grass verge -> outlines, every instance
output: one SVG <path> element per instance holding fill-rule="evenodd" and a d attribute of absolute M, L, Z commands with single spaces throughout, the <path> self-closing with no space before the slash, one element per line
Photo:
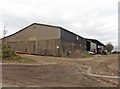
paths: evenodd
<path fill-rule="evenodd" d="M 36 61 L 35 60 L 24 57 L 20 57 L 18 54 L 17 56 L 19 56 L 19 57 L 14 59 L 12 58 L 2 58 L 2 62 L 5 63 L 35 63 Z"/>
<path fill-rule="evenodd" d="M 12 50 L 9 45 L 3 45 L 2 48 L 2 55 L 0 55 L 2 58 L 2 62 L 4 63 L 8 62 L 11 63 L 9 62 L 20 63 L 31 63 L 35 62 L 35 60 L 24 57 L 20 57 L 22 56 L 16 54 L 15 51 Z"/>

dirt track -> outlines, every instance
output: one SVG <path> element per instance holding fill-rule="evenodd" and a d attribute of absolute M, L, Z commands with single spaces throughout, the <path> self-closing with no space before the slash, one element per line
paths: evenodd
<path fill-rule="evenodd" d="M 82 59 L 71 59 L 63 58 L 49 57 L 33 56 L 27 55 L 27 57 L 29 58 L 33 58 L 38 61 L 36 64 L 27 64 L 29 65 L 23 64 L 4 64 L 2 68 L 3 68 L 3 86 L 10 86 L 14 87 L 15 86 L 28 87 L 32 86 L 33 87 L 112 87 L 117 86 L 119 80 L 115 79 L 101 78 L 89 76 L 90 75 L 85 75 L 81 72 L 86 72 L 87 70 L 86 66 L 92 68 L 92 73 L 96 74 L 113 76 L 117 76 L 118 74 L 118 59 L 117 55 L 107 56 L 96 56 L 92 58 Z M 26 55 L 22 55 L 22 56 L 26 56 Z"/>

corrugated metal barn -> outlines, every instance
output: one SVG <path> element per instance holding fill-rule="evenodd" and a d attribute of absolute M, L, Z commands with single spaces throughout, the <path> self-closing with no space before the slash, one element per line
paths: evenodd
<path fill-rule="evenodd" d="M 62 56 L 66 56 L 69 51 L 81 50 L 84 51 L 86 50 L 86 40 L 82 37 L 71 32 L 61 27 L 48 25 L 43 24 L 33 23 L 25 28 L 11 35 L 4 38 L 4 42 L 8 44 L 11 48 L 18 52 L 25 52 L 34 54 L 45 55 Z"/>
<path fill-rule="evenodd" d="M 100 53 L 101 50 L 104 50 L 105 46 L 104 44 L 99 41 L 95 39 L 86 39 L 86 46 L 87 44 L 86 48 L 88 52 L 89 51 L 96 53 Z"/>

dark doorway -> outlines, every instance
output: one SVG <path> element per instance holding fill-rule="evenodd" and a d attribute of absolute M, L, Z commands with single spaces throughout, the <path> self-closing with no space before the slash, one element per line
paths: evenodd
<path fill-rule="evenodd" d="M 90 51 L 90 43 L 91 42 L 87 41 L 87 51 Z"/>

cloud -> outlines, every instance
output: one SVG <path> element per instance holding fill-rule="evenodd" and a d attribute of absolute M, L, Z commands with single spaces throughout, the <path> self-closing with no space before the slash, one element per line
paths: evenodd
<path fill-rule="evenodd" d="M 75 33 L 87 38 L 93 38 L 97 39 L 106 44 L 106 43 L 110 41 L 111 42 L 115 45 L 119 44 L 118 43 L 118 20 L 117 16 L 118 12 L 117 8 L 118 6 L 118 0 L 73 0 L 1 0 L 0 7 L 0 17 L 0 29 L 4 29 L 3 28 L 6 23 L 6 28 L 8 31 L 7 35 L 11 34 L 34 22 L 43 23 L 48 24 L 61 26 Z M 2 31 L 0 31 L 0 37 L 2 37 Z"/>

